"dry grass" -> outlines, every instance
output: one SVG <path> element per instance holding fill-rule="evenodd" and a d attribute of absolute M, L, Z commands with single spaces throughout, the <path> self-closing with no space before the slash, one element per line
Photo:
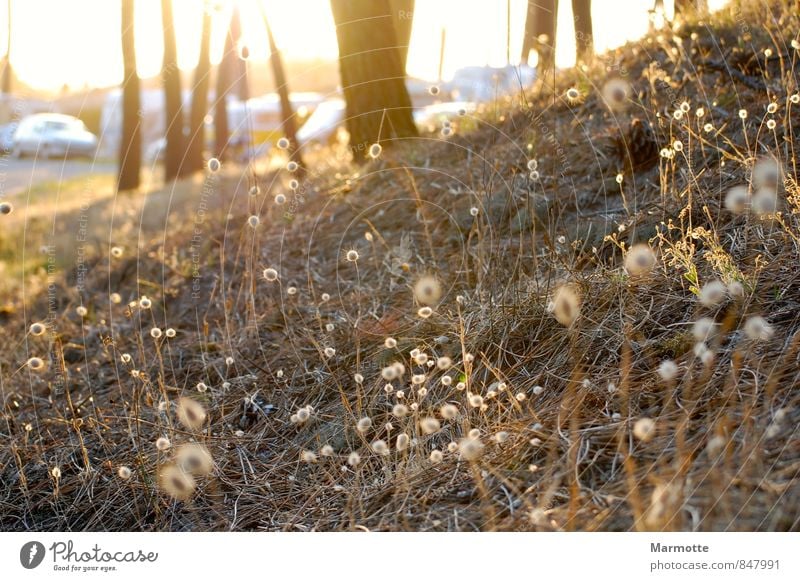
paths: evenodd
<path fill-rule="evenodd" d="M 19 295 L 3 326 L 0 522 L 5 530 L 794 530 L 800 522 L 798 352 L 800 202 L 793 148 L 800 104 L 794 104 L 798 51 L 789 46 L 800 20 L 778 2 L 714 18 L 713 28 L 694 23 L 604 56 L 585 73 L 574 72 L 454 122 L 455 135 L 443 140 L 438 132 L 385 149 L 381 158 L 355 169 L 332 155 L 291 192 L 286 171 L 265 175 L 254 198 L 245 193 L 256 177 L 246 173 L 237 184 L 211 175 L 181 207 L 184 213 L 122 257 L 96 256 L 80 295 L 66 278 L 53 293 Z M 731 213 L 722 204 L 730 187 L 751 182 L 757 159 L 771 156 L 780 161 L 779 214 Z M 215 461 L 211 473 L 197 478 L 197 490 L 187 496 L 164 483 L 174 448 L 191 441 L 205 445 Z M 653 124 L 658 146 L 666 155 L 639 165 L 630 136 L 634 118 Z M 568 282 L 582 303 L 576 320 L 566 328 L 547 308 L 556 288 Z M 625 110 L 611 111 L 601 97 L 608 67 L 622 72 L 633 92 Z M 420 277 L 431 274 L 441 281 L 444 293 L 429 318 L 421 318 L 412 288 Z M 658 257 L 653 271 L 633 277 L 621 264 L 634 242 L 648 242 Z M 201 401 L 209 416 L 197 432 L 177 421 L 174 406 L 182 395 Z M 697 292 L 715 279 L 744 290 L 710 308 L 699 303 Z M 694 348 L 693 323 L 706 315 L 720 324 L 705 351 Z M 747 337 L 744 324 L 759 313 L 773 332 L 762 340 Z M 413 363 L 411 350 L 454 361 L 448 371 Z M 387 394 L 380 372 L 396 360 L 407 370 Z M 667 359 L 680 366 L 675 379 L 661 379 L 657 368 Z M 410 411 L 403 419 L 391 415 L 401 389 Z M 48 332 L 39 338 L 26 333 L 30 322 L 47 320 Z M 43 356 L 48 366 L 38 373 L 24 366 L 28 356 Z M 152 327 L 176 329 L 176 338 L 150 336 Z M 443 419 L 440 407 L 457 405 L 458 417 Z M 377 439 L 390 443 L 388 456 L 373 451 Z M 397 451 L 395 438 L 407 433 L 410 447 Z M 435 416 L 442 427 L 429 435 L 423 428 Z M 582 98 L 570 103 L 563 95 L 576 86 Z M 298 409 L 312 406 L 308 421 L 297 422 Z M 173 448 L 159 452 L 157 438 L 168 437 Z M 529 176 L 528 159 L 538 159 L 538 176 Z M 271 266 L 280 276 L 272 283 L 261 276 Z M 690 109 L 678 120 L 672 114 L 685 101 Z M 279 191 L 290 199 L 284 207 L 272 202 Z M 356 429 L 362 417 L 372 418 L 369 429 Z M 252 213 L 261 217 L 256 229 L 246 223 Z M 354 467 L 346 462 L 354 451 L 362 461 Z M 430 461 L 432 449 L 443 452 L 440 463 Z M 131 468 L 129 480 L 118 476 L 120 466 Z M 412 386 L 411 375 L 424 373 L 422 383 Z M 107 247 L 121 244 L 112 230 Z"/>

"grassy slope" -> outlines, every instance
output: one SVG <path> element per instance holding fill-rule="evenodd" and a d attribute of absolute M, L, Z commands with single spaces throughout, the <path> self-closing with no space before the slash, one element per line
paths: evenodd
<path fill-rule="evenodd" d="M 437 133 L 395 147 L 361 168 L 320 167 L 293 193 L 287 190 L 288 175 L 272 175 L 255 198 L 215 177 L 196 187 L 194 200 L 135 256 L 94 261 L 81 297 L 64 282 L 49 310 L 46 292 L 19 305 L 2 327 L 4 427 L 0 431 L 0 521 L 3 529 L 286 530 L 460 530 L 797 529 L 800 511 L 797 372 L 798 228 L 793 136 L 800 128 L 795 104 L 797 52 L 788 45 L 800 22 L 775 4 L 716 18 L 711 29 L 697 23 L 606 55 L 587 73 L 565 73 L 556 86 L 540 86 L 458 122 L 454 136 L 442 141 Z M 155 485 L 157 470 L 171 458 L 153 445 L 162 434 L 176 446 L 194 439 L 207 445 L 217 465 L 188 502 L 174 502 Z M 777 156 L 785 172 L 780 217 L 734 216 L 721 206 L 728 187 L 749 180 L 757 156 Z M 679 139 L 684 149 L 647 170 L 631 171 L 617 145 L 635 118 L 653 123 L 661 148 Z M 581 293 L 581 315 L 567 329 L 546 309 L 554 290 L 567 281 Z M 625 247 L 648 239 L 660 260 L 651 276 L 631 278 L 620 266 Z M 700 306 L 692 289 L 716 279 L 742 282 L 747 293 L 712 309 Z M 436 274 L 446 291 L 430 319 L 419 318 L 411 287 L 426 273 Z M 186 394 L 206 405 L 210 419 L 200 434 L 176 424 L 170 405 Z M 625 111 L 611 112 L 599 96 L 610 70 L 622 73 L 635 92 Z M 721 323 L 704 363 L 693 353 L 692 322 L 705 315 Z M 469 463 L 447 449 L 473 429 L 479 430 L 484 453 Z M 421 423 L 447 402 L 457 405 L 461 414 L 433 435 L 423 434 Z M 740 330 L 746 318 L 763 313 L 775 332 L 768 341 L 749 341 Z M 416 347 L 432 357 L 449 356 L 456 365 L 447 373 L 411 363 L 409 352 Z M 369 447 L 378 438 L 394 444 L 401 431 L 413 438 L 411 449 L 379 457 Z M 387 395 L 380 369 L 402 359 L 408 371 Z M 668 357 L 681 366 L 675 382 L 662 382 L 655 369 Z M 417 409 L 403 419 L 390 415 L 399 389 Z M 655 419 L 655 434 L 645 443 L 632 435 L 640 418 Z M 34 373 L 20 367 L 27 357 L 51 354 L 46 372 Z M 29 322 L 49 317 L 50 331 L 45 337 L 23 337 Z M 303 463 L 301 453 L 331 445 L 334 456 Z M 427 372 L 424 397 L 409 385 L 411 372 Z M 290 417 L 306 404 L 314 407 L 310 421 L 298 427 Z M 151 327 L 176 328 L 177 338 L 152 340 Z M 143 294 L 154 299 L 150 311 L 125 304 Z M 269 283 L 260 276 L 266 266 L 280 270 L 280 282 Z M 679 121 L 670 116 L 685 99 L 692 110 Z M 563 96 L 570 85 L 580 88 L 581 99 L 571 103 Z M 483 395 L 486 409 L 470 407 L 468 393 Z M 81 299 L 90 309 L 82 324 L 74 310 Z M 253 231 L 244 220 L 257 210 L 262 224 Z M 525 165 L 534 156 L 540 176 L 531 180 Z M 115 476 L 121 464 L 134 469 L 128 482 Z M 359 466 L 342 468 L 354 450 L 362 456 Z M 271 197 L 284 190 L 291 201 L 276 207 Z M 373 427 L 360 434 L 355 423 L 367 415 Z M 428 460 L 433 448 L 445 452 L 439 465 Z M 122 305 L 111 304 L 108 292 L 122 293 Z M 360 254 L 355 265 L 343 257 L 353 248 Z M 397 338 L 397 348 L 384 347 L 386 336 Z"/>

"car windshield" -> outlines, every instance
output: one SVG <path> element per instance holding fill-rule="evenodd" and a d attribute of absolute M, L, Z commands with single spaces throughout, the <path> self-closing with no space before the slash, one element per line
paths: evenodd
<path fill-rule="evenodd" d="M 70 124 L 65 122 L 57 121 L 49 121 L 45 123 L 45 130 L 50 132 L 61 131 L 65 131 L 70 129 Z"/>

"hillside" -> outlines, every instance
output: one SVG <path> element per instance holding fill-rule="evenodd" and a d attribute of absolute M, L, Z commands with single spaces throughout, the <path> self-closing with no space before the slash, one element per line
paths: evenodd
<path fill-rule="evenodd" d="M 48 276 L 45 263 L 3 311 L 0 447 L 0 521 L 4 530 L 798 530 L 800 521 L 800 397 L 798 393 L 800 205 L 793 137 L 799 126 L 797 13 L 777 2 L 742 12 L 720 13 L 710 22 L 693 22 L 599 57 L 586 71 L 568 71 L 470 113 L 415 140 L 385 145 L 377 158 L 350 165 L 341 151 L 317 153 L 308 175 L 225 168 L 199 182 L 183 185 L 175 210 L 169 192 L 159 198 L 165 217 L 142 228 L 135 214 L 98 244 L 100 251 L 64 277 Z"/>

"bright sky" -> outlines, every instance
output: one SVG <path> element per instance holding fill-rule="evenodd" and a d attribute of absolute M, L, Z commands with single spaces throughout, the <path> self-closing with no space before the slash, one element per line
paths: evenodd
<path fill-rule="evenodd" d="M 67 84 L 71 87 L 116 85 L 122 78 L 122 61 L 119 35 L 120 25 L 120 5 L 118 0 L 0 0 L 0 51 L 6 46 L 6 2 L 12 1 L 12 63 L 18 76 L 25 82 L 37 88 L 55 90 Z M 408 65 L 408 74 L 430 80 L 436 80 L 441 27 L 446 27 L 447 39 L 444 63 L 444 78 L 450 77 L 456 69 L 468 65 L 504 65 L 506 58 L 506 0 L 417 0 Z M 278 43 L 287 59 L 337 58 L 335 30 L 328 0 L 237 0 L 244 15 L 244 40 L 250 49 L 253 60 L 267 59 L 268 53 L 258 3 L 265 5 Z M 652 6 L 652 0 L 593 0 L 595 47 L 600 50 L 620 45 L 645 33 L 648 25 L 647 9 Z M 161 58 L 160 0 L 136 0 L 136 33 L 139 74 L 145 78 L 159 73 Z M 195 67 L 198 53 L 203 0 L 173 0 L 180 68 L 190 70 Z M 559 12 L 558 64 L 566 67 L 574 61 L 570 2 L 562 0 Z M 511 0 L 511 62 L 519 61 L 527 0 Z M 213 53 L 218 61 L 232 0 L 217 0 L 214 15 Z M 712 9 L 721 6 L 726 0 L 710 0 Z"/>

